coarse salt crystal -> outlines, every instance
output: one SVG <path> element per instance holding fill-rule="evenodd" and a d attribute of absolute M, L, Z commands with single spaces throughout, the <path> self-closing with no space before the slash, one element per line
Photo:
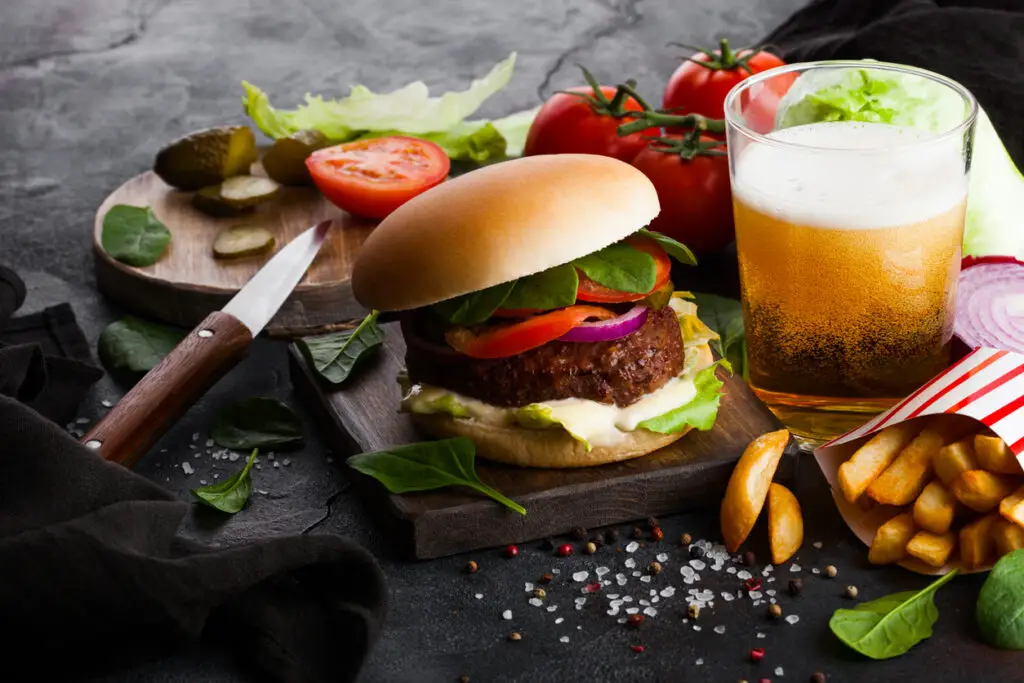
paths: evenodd
<path fill-rule="evenodd" d="M 702 570 L 706 567 L 706 563 L 704 561 L 697 559 L 691 559 L 688 564 L 694 569 L 698 571 Z"/>
<path fill-rule="evenodd" d="M 598 578 L 602 577 L 610 572 L 610 568 L 602 566 L 596 568 L 595 573 Z"/>
<path fill-rule="evenodd" d="M 291 463 L 291 459 L 289 458 L 285 458 L 283 461 L 283 465 L 285 466 L 289 466 Z"/>
<path fill-rule="evenodd" d="M 581 582 L 587 579 L 589 575 L 589 572 L 584 570 L 585 571 L 580 571 L 573 573 L 572 578 L 575 582 Z"/>
<path fill-rule="evenodd" d="M 703 665 L 704 661 L 702 658 L 698 658 L 695 662 L 696 667 L 697 666 L 699 666 Z"/>
<path fill-rule="evenodd" d="M 502 618 L 505 620 L 511 620 L 512 618 L 512 611 L 510 610 L 505 610 L 502 614 Z"/>
<path fill-rule="evenodd" d="M 629 569 L 634 569 L 637 565 L 635 559 L 631 557 L 626 559 L 624 563 L 624 566 Z"/>
<path fill-rule="evenodd" d="M 528 602 L 531 606 L 538 607 L 542 606 L 543 602 L 541 599 L 534 597 L 535 598 L 530 598 Z"/>
<path fill-rule="evenodd" d="M 207 480 L 203 479 L 200 479 L 199 483 L 202 485 L 206 485 L 207 484 Z"/>
<path fill-rule="evenodd" d="M 762 599 L 763 595 L 761 591 L 749 591 L 748 595 L 750 599 L 756 601 Z"/>
<path fill-rule="evenodd" d="M 631 553 L 635 552 L 639 548 L 639 544 L 635 541 L 631 541 L 625 548 L 626 552 Z"/>
<path fill-rule="evenodd" d="M 621 578 L 616 578 L 616 582 L 618 586 L 624 586 L 627 582 L 627 581 L 626 577 L 622 576 Z"/>
<path fill-rule="evenodd" d="M 228 455 L 228 459 L 230 462 L 234 462 L 238 460 L 240 456 L 238 453 L 230 453 L 232 454 Z M 223 453 L 222 452 L 221 457 L 223 457 Z"/>
<path fill-rule="evenodd" d="M 764 591 L 767 596 L 772 596 L 776 595 L 777 591 L 774 589 L 769 589 Z"/>
<path fill-rule="evenodd" d="M 688 565 L 683 565 L 680 570 L 680 574 L 686 577 L 691 577 L 695 575 L 694 569 Z"/>
<path fill-rule="evenodd" d="M 655 589 L 650 589 L 649 594 L 652 597 L 657 595 L 657 590 Z"/>
<path fill-rule="evenodd" d="M 719 625 L 713 628 L 715 633 L 720 635 L 725 633 L 726 629 L 727 628 L 723 625 Z"/>
<path fill-rule="evenodd" d="M 823 544 L 821 541 L 817 541 L 812 544 L 814 548 L 819 549 L 823 548 Z"/>
<path fill-rule="evenodd" d="M 774 669 L 774 672 L 776 676 L 780 676 L 780 677 L 784 675 L 784 671 L 783 667 L 779 666 Z"/>
<path fill-rule="evenodd" d="M 785 620 L 790 624 L 796 624 L 800 619 L 799 615 L 792 614 L 785 617 Z"/>
<path fill-rule="evenodd" d="M 625 601 L 621 599 L 618 599 L 614 600 L 609 603 L 611 608 L 617 608 L 621 606 Z"/>
<path fill-rule="evenodd" d="M 625 602 L 633 602 L 633 598 L 630 596 L 625 596 L 621 599 Z"/>
<path fill-rule="evenodd" d="M 775 578 L 774 577 L 770 577 L 766 579 L 767 584 L 768 583 L 772 583 L 775 582 Z"/>
<path fill-rule="evenodd" d="M 764 602 L 763 600 L 756 600 L 751 604 L 755 607 L 761 606 Z"/>
<path fill-rule="evenodd" d="M 663 563 L 668 561 L 669 557 L 667 553 L 659 553 L 656 557 L 657 561 Z"/>
<path fill-rule="evenodd" d="M 730 602 L 734 600 L 734 598 L 732 594 L 727 592 L 723 592 L 722 597 L 726 602 Z"/>
<path fill-rule="evenodd" d="M 702 630 L 700 625 L 694 624 L 693 626 L 693 630 L 698 632 Z"/>
<path fill-rule="evenodd" d="M 764 574 L 768 574 L 772 572 L 774 570 L 774 566 L 772 565 L 766 565 L 763 571 Z"/>
<path fill-rule="evenodd" d="M 638 577 L 642 576 L 642 572 L 641 572 L 638 570 L 632 572 L 632 576 L 634 577 Z"/>
<path fill-rule="evenodd" d="M 101 405 L 106 408 L 110 408 L 114 404 L 108 400 L 101 400 Z"/>
<path fill-rule="evenodd" d="M 650 606 L 650 601 L 645 599 L 638 600 L 638 604 L 642 606 Z"/>
<path fill-rule="evenodd" d="M 616 616 L 619 612 L 619 608 L 615 607 L 608 610 L 607 609 L 607 614 L 610 616 Z"/>
<path fill-rule="evenodd" d="M 479 600 L 483 598 L 483 594 L 479 593 L 476 593 L 474 597 Z"/>
<path fill-rule="evenodd" d="M 660 597 L 656 596 L 654 596 L 653 598 L 652 596 L 651 603 L 653 604 L 657 603 L 660 601 Z"/>
<path fill-rule="evenodd" d="M 585 604 L 588 598 L 584 597 L 579 597 L 574 599 L 574 601 L 576 605 L 580 605 L 581 606 Z"/>
<path fill-rule="evenodd" d="M 770 605 L 771 604 L 777 604 L 777 602 L 776 598 L 772 597 L 774 598 L 769 598 Z"/>
<path fill-rule="evenodd" d="M 737 571 L 736 577 L 741 580 L 747 580 L 753 577 L 750 572 L 745 570 Z"/>
<path fill-rule="evenodd" d="M 186 476 L 192 475 L 195 471 L 191 464 L 186 461 L 181 464 L 182 469 Z"/>
<path fill-rule="evenodd" d="M 650 617 L 654 617 L 658 614 L 657 609 L 652 606 L 647 606 L 643 611 L 644 614 Z"/>
<path fill-rule="evenodd" d="M 535 587 L 533 583 L 529 582 L 525 582 L 524 586 L 525 588 L 525 592 L 531 592 L 533 591 Z"/>
<path fill-rule="evenodd" d="M 812 568 L 812 570 L 811 570 L 813 574 L 820 574 L 820 569 L 816 568 Z"/>
<path fill-rule="evenodd" d="M 673 596 L 676 590 L 673 586 L 668 586 L 660 591 L 659 595 L 664 598 L 668 598 Z"/>
<path fill-rule="evenodd" d="M 205 443 L 205 448 L 209 448 L 213 447 L 215 443 L 213 439 L 207 439 Z"/>
<path fill-rule="evenodd" d="M 556 619 L 554 623 L 557 625 L 562 623 L 564 622 L 564 618 L 562 617 L 560 617 Z"/>
<path fill-rule="evenodd" d="M 552 568 L 551 571 L 552 574 L 556 575 L 560 574 L 560 569 L 556 568 Z"/>
<path fill-rule="evenodd" d="M 652 576 L 650 575 L 644 575 L 640 577 L 640 581 L 646 583 L 650 583 L 652 580 Z"/>
<path fill-rule="evenodd" d="M 766 634 L 762 633 L 763 632 L 759 632 L 755 634 L 758 639 L 762 639 L 766 638 Z"/>
<path fill-rule="evenodd" d="M 546 608 L 549 613 L 556 611 L 558 606 L 556 605 L 551 605 Z"/>
<path fill-rule="evenodd" d="M 611 601 L 618 599 L 621 595 L 616 593 L 614 594 L 606 594 L 606 598 Z"/>
<path fill-rule="evenodd" d="M 561 643 L 566 643 L 570 642 L 570 640 L 568 636 L 563 636 L 559 639 Z"/>
<path fill-rule="evenodd" d="M 197 432 L 192 434 L 192 441 L 198 441 L 199 437 L 200 439 L 200 434 Z"/>
<path fill-rule="evenodd" d="M 737 571 L 736 567 L 731 566 L 726 568 L 726 572 L 730 574 L 735 574 L 738 572 Z"/>
<path fill-rule="evenodd" d="M 639 608 L 635 607 L 629 607 L 631 608 L 626 608 L 626 613 L 630 615 L 636 614 L 640 611 Z"/>
<path fill-rule="evenodd" d="M 795 573 L 799 572 L 803 569 L 797 564 L 793 563 L 789 568 L 789 572 Z"/>

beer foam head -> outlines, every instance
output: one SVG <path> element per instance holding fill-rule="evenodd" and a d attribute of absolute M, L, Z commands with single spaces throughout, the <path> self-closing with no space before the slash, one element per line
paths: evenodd
<path fill-rule="evenodd" d="M 885 228 L 920 222 L 948 211 L 965 199 L 967 183 L 960 136 L 941 137 L 935 133 L 893 125 L 859 122 L 827 122 L 797 126 L 772 132 L 768 137 L 785 145 L 751 142 L 734 157 L 733 193 L 736 198 L 756 210 L 786 222 L 825 228 L 844 229 Z"/>

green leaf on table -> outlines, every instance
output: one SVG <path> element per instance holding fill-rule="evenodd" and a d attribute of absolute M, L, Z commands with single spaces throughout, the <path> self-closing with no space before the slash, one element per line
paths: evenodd
<path fill-rule="evenodd" d="M 159 363 L 188 334 L 183 330 L 150 322 L 131 316 L 122 319 L 109 324 L 100 335 L 97 348 L 100 359 L 104 366 L 113 373 L 129 373 L 135 375 L 145 374 Z"/>
<path fill-rule="evenodd" d="M 957 570 L 953 570 L 936 580 L 920 591 L 901 592 L 860 604 L 852 609 L 838 609 L 829 621 L 830 630 L 844 643 L 851 648 L 872 659 L 888 659 L 905 653 L 916 644 L 932 636 L 932 628 L 939 615 L 933 599 L 935 592 L 957 574 Z"/>
<path fill-rule="evenodd" d="M 275 448 L 298 447 L 304 440 L 304 430 L 301 420 L 295 412 L 283 402 L 271 398 L 257 397 L 242 400 L 230 406 L 219 415 L 210 433 L 212 439 L 221 447 L 239 450 L 246 450 L 254 448 Z"/>
<path fill-rule="evenodd" d="M 526 509 L 481 481 L 475 471 L 475 444 L 464 436 L 449 439 L 408 444 L 370 453 L 354 455 L 346 461 L 350 467 L 379 481 L 392 493 L 430 490 L 452 486 L 470 487 L 521 514 L 526 515 Z"/>
<path fill-rule="evenodd" d="M 245 505 L 251 493 L 251 470 L 259 450 L 254 449 L 242 470 L 222 481 L 215 484 L 191 490 L 191 492 L 197 499 L 201 503 L 227 513 L 234 514 L 240 511 Z"/>
<path fill-rule="evenodd" d="M 347 380 L 357 366 L 381 347 L 384 340 L 384 332 L 376 322 L 379 312 L 374 310 L 354 329 L 329 334 L 298 339 L 296 345 L 307 361 L 323 379 L 334 384 L 340 384 Z"/>
<path fill-rule="evenodd" d="M 739 301 L 711 294 L 693 293 L 693 300 L 697 306 L 697 315 L 708 327 L 718 333 L 720 339 L 709 342 L 712 348 L 719 356 L 728 360 L 736 372 L 745 376 L 745 344 L 746 346 L 742 306 Z"/>
<path fill-rule="evenodd" d="M 994 566 L 980 591 L 976 607 L 976 620 L 983 639 L 989 644 L 997 648 L 1019 650 L 1024 649 L 1024 549 L 1020 549 L 1003 556 Z"/>
<path fill-rule="evenodd" d="M 651 291 L 656 283 L 656 268 L 654 259 L 649 255 L 623 242 L 617 242 L 605 248 L 575 260 L 573 264 L 582 271 L 592 280 L 604 286 L 617 291 L 635 293 L 646 293 Z"/>
<path fill-rule="evenodd" d="M 535 309 L 546 310 L 570 306 L 576 302 L 578 286 L 578 277 L 575 267 L 571 264 L 563 264 L 535 274 L 520 278 L 502 304 L 503 309 Z"/>
<path fill-rule="evenodd" d="M 141 267 L 153 264 L 162 256 L 171 238 L 171 233 L 155 216 L 149 207 L 139 207 L 119 204 L 112 207 L 104 216 L 101 237 L 101 243 L 105 252 L 113 258 L 128 265 Z"/>
<path fill-rule="evenodd" d="M 514 280 L 509 282 L 499 284 L 486 289 L 456 297 L 434 304 L 431 309 L 445 320 L 454 325 L 473 325 L 481 323 L 488 319 L 504 302 L 516 284 Z"/>
<path fill-rule="evenodd" d="M 655 240 L 666 252 L 671 257 L 683 265 L 697 265 L 697 259 L 691 250 L 684 244 L 668 236 L 645 228 L 638 231 L 638 234 Z"/>

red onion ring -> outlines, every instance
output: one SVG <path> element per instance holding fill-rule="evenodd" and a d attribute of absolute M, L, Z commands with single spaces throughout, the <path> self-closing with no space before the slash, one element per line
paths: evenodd
<path fill-rule="evenodd" d="M 606 320 L 582 323 L 557 339 L 561 341 L 574 342 L 598 342 L 611 341 L 625 337 L 642 327 L 647 320 L 649 308 L 637 305 L 625 314 Z"/>
<path fill-rule="evenodd" d="M 987 347 L 1024 353 L 1024 263 L 1011 257 L 986 257 L 972 260 L 966 264 L 959 277 L 954 334 L 970 348 Z"/>

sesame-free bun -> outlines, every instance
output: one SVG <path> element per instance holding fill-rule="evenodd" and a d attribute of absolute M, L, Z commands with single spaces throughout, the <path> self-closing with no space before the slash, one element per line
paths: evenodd
<path fill-rule="evenodd" d="M 352 272 L 353 296 L 365 307 L 386 312 L 422 307 L 548 269 L 601 249 L 624 238 L 647 225 L 661 210 L 654 186 L 638 169 L 616 159 L 595 155 L 565 154 L 528 157 L 484 167 L 440 184 L 400 206 L 374 229 L 362 246 Z"/>
<path fill-rule="evenodd" d="M 689 429 L 673 434 L 661 434 L 641 429 L 626 434 L 624 440 L 614 445 L 594 447 L 588 452 L 585 445 L 562 428 L 537 429 L 489 423 L 470 418 L 457 418 L 441 413 L 429 414 L 411 414 L 413 421 L 423 431 L 434 438 L 469 437 L 474 443 L 479 456 L 490 460 L 518 466 L 548 468 L 571 468 L 595 466 L 640 457 L 669 445 L 689 433 Z M 703 345 L 697 352 L 701 355 L 696 368 L 705 368 L 714 361 L 709 346 Z"/>

